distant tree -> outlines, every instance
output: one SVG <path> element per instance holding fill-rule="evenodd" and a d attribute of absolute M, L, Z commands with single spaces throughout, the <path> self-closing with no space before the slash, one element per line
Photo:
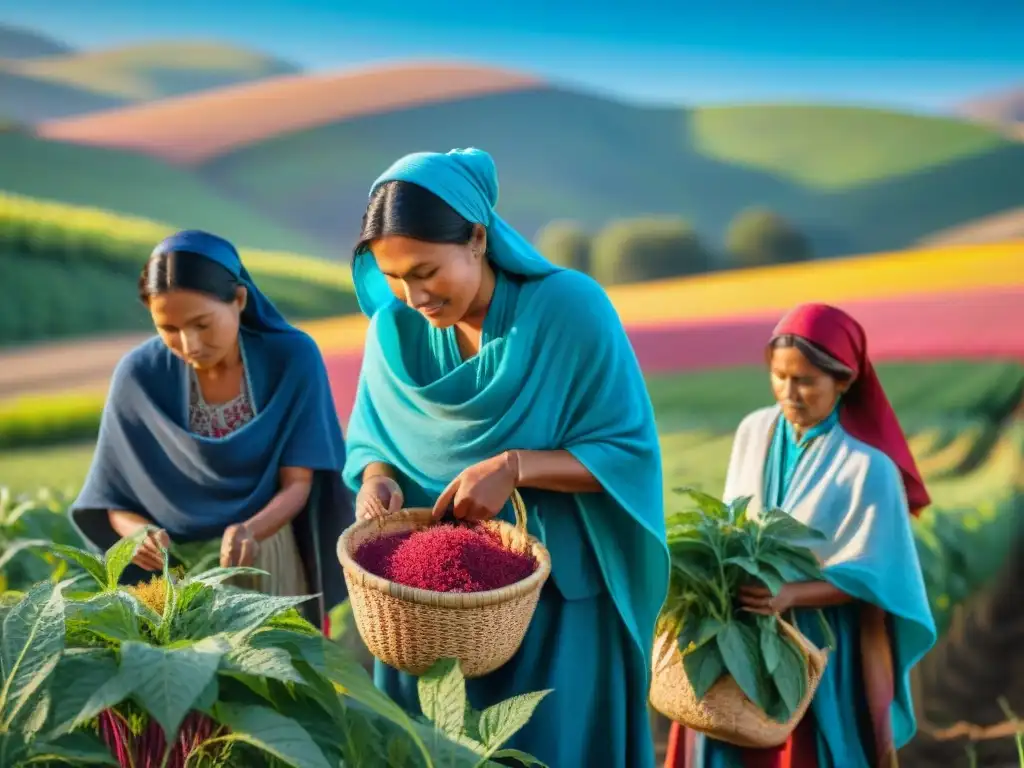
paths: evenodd
<path fill-rule="evenodd" d="M 610 223 L 595 236 L 591 256 L 591 272 L 596 279 L 606 285 L 633 283 L 675 276 L 701 273 L 708 270 L 711 262 L 710 255 L 694 229 L 684 219 L 668 216 L 647 217 L 617 220 Z"/>
<path fill-rule="evenodd" d="M 752 267 L 807 260 L 813 256 L 809 239 L 783 218 L 768 209 L 752 208 L 741 212 L 735 217 L 729 227 L 726 238 L 726 247 L 731 261 L 735 266 Z"/>
<path fill-rule="evenodd" d="M 577 222 L 557 220 L 546 224 L 537 235 L 535 245 L 543 255 L 555 264 L 582 272 L 590 272 L 591 250 L 591 238 Z"/>

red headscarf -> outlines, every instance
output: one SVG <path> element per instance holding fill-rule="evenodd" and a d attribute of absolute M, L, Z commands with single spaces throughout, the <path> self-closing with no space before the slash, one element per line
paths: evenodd
<path fill-rule="evenodd" d="M 849 434 L 886 454 L 901 471 L 911 513 L 915 516 L 930 503 L 930 499 L 897 417 L 884 392 L 867 352 L 866 334 L 859 323 L 840 309 L 823 304 L 811 303 L 798 306 L 785 315 L 773 331 L 773 338 L 783 335 L 798 336 L 816 345 L 854 372 L 854 382 L 843 396 L 840 411 L 840 423 Z"/>

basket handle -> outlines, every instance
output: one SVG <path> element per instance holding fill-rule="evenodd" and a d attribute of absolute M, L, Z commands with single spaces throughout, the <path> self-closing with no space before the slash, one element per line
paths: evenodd
<path fill-rule="evenodd" d="M 518 489 L 513 489 L 511 499 L 515 515 L 515 524 L 518 531 L 523 534 L 527 534 L 527 509 Z"/>

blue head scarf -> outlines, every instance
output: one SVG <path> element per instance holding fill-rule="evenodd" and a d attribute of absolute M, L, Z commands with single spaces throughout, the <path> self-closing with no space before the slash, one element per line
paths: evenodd
<path fill-rule="evenodd" d="M 90 471 L 70 514 L 86 540 L 103 549 L 117 539 L 109 524 L 107 510 L 124 510 L 141 515 L 167 531 L 173 542 L 201 541 L 219 537 L 227 526 L 252 518 L 277 494 L 281 467 L 300 467 L 314 470 L 315 484 L 308 507 L 292 522 L 311 589 L 324 593 L 321 609 L 339 603 L 345 592 L 339 569 L 331 566 L 336 538 L 353 516 L 348 496 L 341 484 L 339 474 L 345 460 L 345 447 L 322 356 L 313 339 L 287 322 L 253 282 L 233 245 L 221 238 L 201 231 L 182 231 L 162 241 L 152 253 L 191 252 L 223 266 L 248 289 L 247 303 L 241 319 L 240 335 L 255 414 L 249 423 L 222 438 L 208 438 L 192 433 L 189 427 L 189 382 L 187 366 L 157 336 L 139 345 L 120 361 L 113 374 Z"/>
<path fill-rule="evenodd" d="M 531 244 L 497 214 L 498 188 L 497 171 L 492 157 L 481 149 L 454 149 L 446 154 L 426 152 L 410 154 L 398 160 L 372 184 L 370 195 L 382 184 L 392 181 L 404 181 L 423 187 L 442 199 L 466 220 L 485 226 L 488 236 L 489 255 L 495 265 L 504 271 L 527 278 L 543 277 L 560 270 L 535 250 Z M 379 309 L 397 301 L 369 250 L 363 247 L 353 258 L 353 277 L 357 298 L 362 311 L 369 317 Z"/>
<path fill-rule="evenodd" d="M 228 241 L 218 236 L 199 230 L 184 230 L 165 238 L 152 250 L 152 257 L 178 252 L 189 252 L 203 257 L 224 267 L 247 291 L 248 299 L 240 321 L 247 328 L 261 333 L 272 332 L 297 333 L 297 329 L 287 322 L 270 300 L 259 291 L 243 264 L 236 248 Z"/>
<path fill-rule="evenodd" d="M 397 469 L 408 505 L 430 505 L 453 478 L 469 466 L 510 449 L 570 451 L 594 476 L 605 490 L 601 493 L 557 494 L 525 489 L 521 492 L 530 510 L 530 528 L 552 551 L 552 580 L 568 601 L 610 593 L 629 640 L 630 711 L 645 712 L 654 623 L 666 593 L 668 576 L 660 453 L 651 404 L 636 357 L 615 310 L 603 289 L 586 275 L 552 265 L 492 210 L 499 191 L 493 160 L 483 150 L 412 154 L 396 162 L 373 185 L 398 180 L 420 185 L 445 201 L 466 219 L 486 226 L 490 258 L 496 269 L 495 289 L 483 327 L 479 353 L 463 361 L 452 328 L 433 329 L 418 312 L 395 299 L 368 249 L 356 255 L 353 264 L 355 287 L 363 311 L 371 318 L 355 405 L 348 427 L 348 457 L 343 477 L 355 490 L 368 463 L 381 461 Z M 628 726 L 641 729 L 630 736 L 638 765 L 651 743 L 645 716 Z M 593 666 L 608 660 L 580 658 L 580 675 L 591 675 Z M 573 690 L 574 680 L 559 679 L 544 687 Z M 586 632 L 609 632 L 595 626 Z"/>

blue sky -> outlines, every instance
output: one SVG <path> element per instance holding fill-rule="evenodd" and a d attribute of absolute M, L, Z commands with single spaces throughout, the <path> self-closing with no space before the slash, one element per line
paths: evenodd
<path fill-rule="evenodd" d="M 95 48 L 155 39 L 216 39 L 272 53 L 316 69 L 332 69 L 412 58 L 446 57 L 517 68 L 634 100 L 660 102 L 824 101 L 898 106 L 923 111 L 941 111 L 967 97 L 1024 84 L 1024 3 L 1020 0 L 933 0 L 735 0 L 697 3 L 668 0 L 552 0 L 501 0 L 478 4 L 448 0 L 366 0 L 263 0 L 210 2 L 206 0 L 26 0 L 0 6 L 0 21 L 38 28 L 82 47 Z"/>

